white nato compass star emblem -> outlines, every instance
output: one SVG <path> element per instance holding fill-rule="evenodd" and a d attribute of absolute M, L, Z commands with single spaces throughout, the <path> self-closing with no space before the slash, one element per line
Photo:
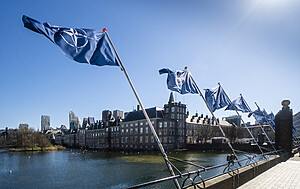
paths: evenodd
<path fill-rule="evenodd" d="M 76 53 L 77 52 L 79 48 L 83 48 L 87 45 L 88 41 L 88 37 L 86 32 L 82 29 L 77 29 L 72 28 L 64 30 L 60 33 L 60 35 L 65 42 L 72 47 L 73 47 L 76 49 Z"/>

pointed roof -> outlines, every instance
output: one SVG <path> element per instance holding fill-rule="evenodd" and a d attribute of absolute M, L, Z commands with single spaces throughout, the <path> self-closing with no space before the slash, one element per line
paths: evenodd
<path fill-rule="evenodd" d="M 171 91 L 168 103 L 171 104 L 169 103 L 174 103 L 173 91 L 172 93 Z"/>

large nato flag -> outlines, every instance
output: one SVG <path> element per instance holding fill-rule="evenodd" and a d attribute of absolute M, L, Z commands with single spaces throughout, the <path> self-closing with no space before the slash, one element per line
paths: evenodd
<path fill-rule="evenodd" d="M 186 70 L 179 70 L 173 71 L 167 68 L 164 68 L 159 70 L 159 74 L 163 74 L 167 73 L 168 74 L 167 81 L 167 86 L 171 91 L 175 91 L 181 94 L 188 94 L 186 93 L 198 94 L 195 83 L 192 80 L 188 71 Z"/>
<path fill-rule="evenodd" d="M 48 23 L 44 23 L 42 24 L 38 21 L 23 15 L 22 20 L 25 27 L 46 37 L 60 48 L 66 56 L 80 63 L 86 63 L 99 66 L 109 65 L 112 66 L 119 66 L 116 56 L 112 49 L 105 33 L 95 30 L 91 29 L 69 28 L 53 26 Z"/>

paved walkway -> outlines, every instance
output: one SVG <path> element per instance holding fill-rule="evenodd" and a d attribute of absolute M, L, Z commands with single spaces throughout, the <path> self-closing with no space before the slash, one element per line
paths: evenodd
<path fill-rule="evenodd" d="M 280 163 L 268 170 L 264 172 L 248 182 L 239 187 L 238 189 L 250 189 L 248 188 L 255 189 L 300 189 L 300 159 L 299 154 L 296 154 L 296 155 L 285 162 Z"/>

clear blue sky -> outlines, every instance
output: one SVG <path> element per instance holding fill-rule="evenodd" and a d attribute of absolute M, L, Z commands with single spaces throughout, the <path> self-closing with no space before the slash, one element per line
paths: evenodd
<path fill-rule="evenodd" d="M 12 0 L 8 1 L 0 1 L 1 48 L 0 81 L 0 128 L 15 128 L 21 123 L 28 123 L 31 127 L 40 128 L 40 119 L 42 114 L 51 115 L 51 126 L 55 128 L 63 124 L 68 125 L 68 113 L 71 108 L 80 118 L 92 116 L 99 120 L 103 109 L 131 111 L 137 103 L 125 77 L 118 67 L 100 67 L 77 63 L 64 56 L 60 50 L 46 38 L 23 27 L 21 19 L 23 14 L 43 22 L 66 27 L 79 27 L 103 30 L 105 26 L 143 102 L 146 107 L 161 106 L 168 101 L 169 92 L 166 86 L 166 75 L 158 75 L 158 69 L 165 67 L 172 69 L 182 69 L 187 66 L 202 89 L 215 87 L 219 81 L 233 101 L 241 92 L 252 108 L 255 109 L 255 100 L 263 109 L 277 113 L 281 107 L 281 101 L 286 98 L 291 100 L 291 106 L 296 114 L 300 109 L 299 95 L 300 67 L 300 10 L 300 0 L 248 0 L 167 1 L 129 1 L 125 0 L 113 1 L 81 1 L 77 0 L 63 1 L 56 0 L 48 1 L 25 1 Z M 190 113 L 209 113 L 198 95 L 177 95 L 176 99 L 186 103 Z M 218 110 L 216 116 L 234 115 L 234 112 Z"/>

